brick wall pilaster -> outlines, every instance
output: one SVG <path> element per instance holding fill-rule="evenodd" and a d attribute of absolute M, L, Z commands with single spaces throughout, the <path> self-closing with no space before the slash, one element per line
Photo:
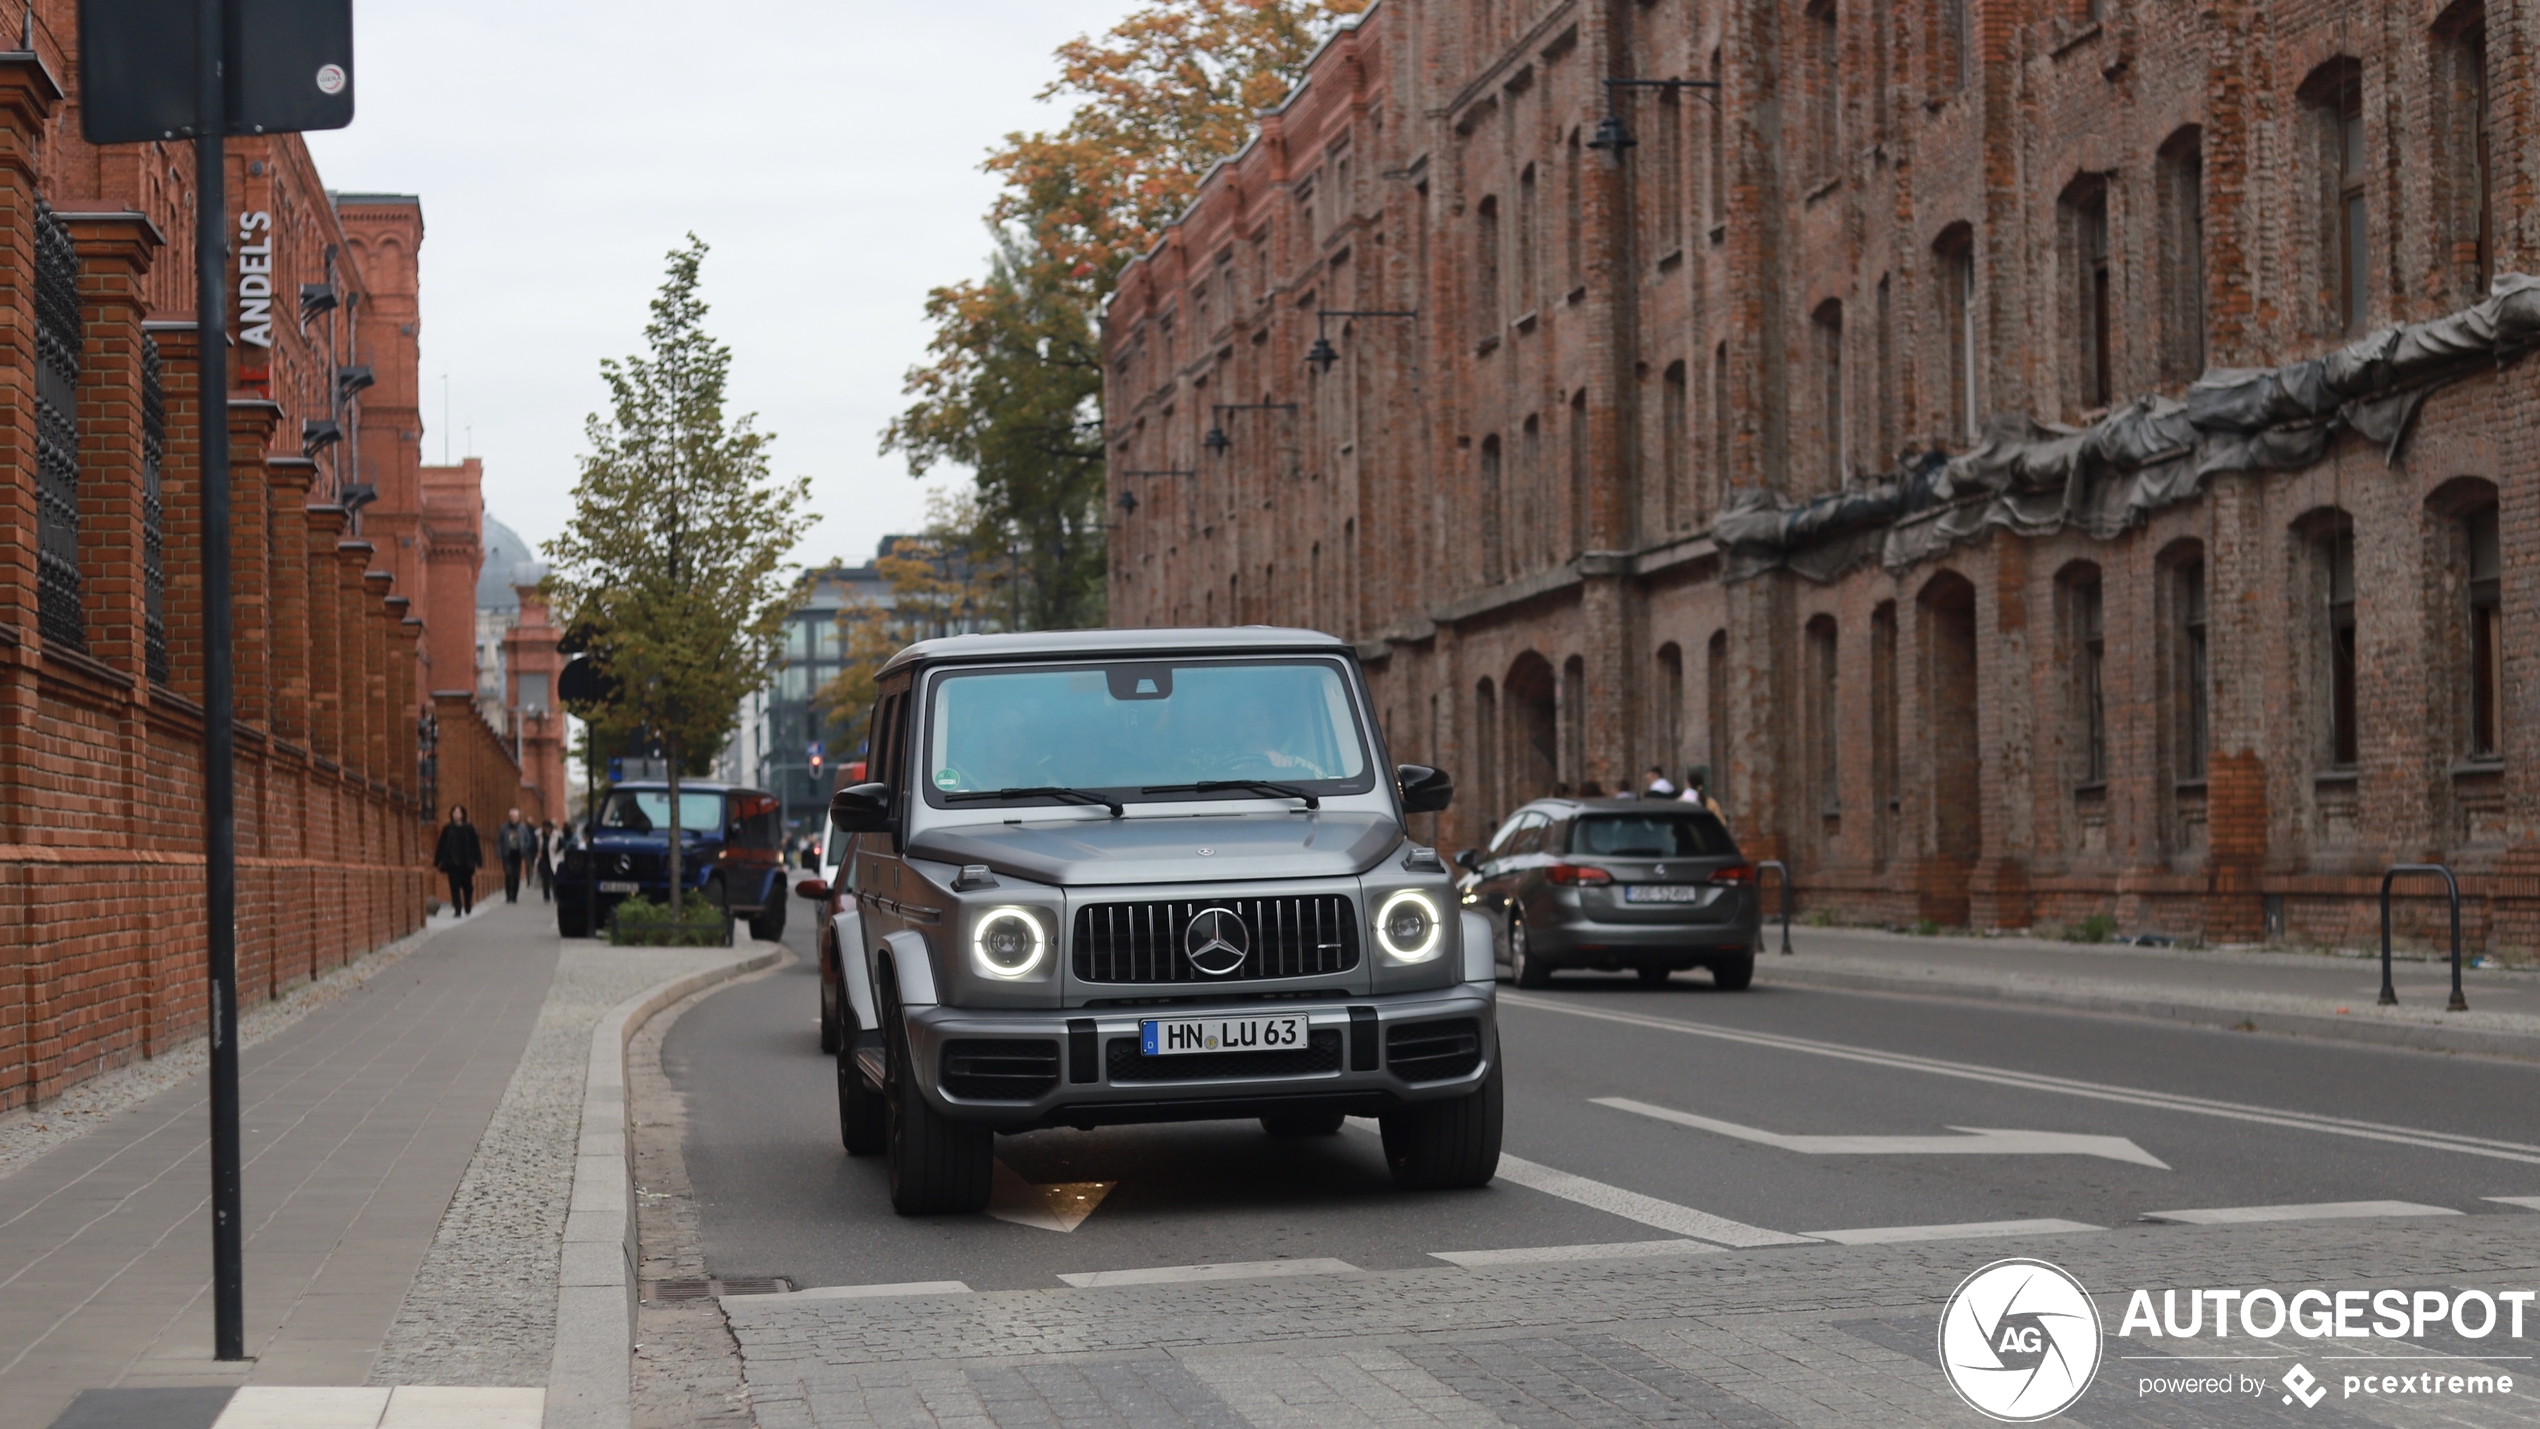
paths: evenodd
<path fill-rule="evenodd" d="M 335 546 L 344 528 L 347 513 L 332 504 L 312 502 L 303 507 L 307 542 L 301 574 L 307 595 L 310 745 L 314 757 L 329 762 L 341 761 L 343 719 L 339 649 L 340 603 L 335 594 L 337 582 Z"/>
<path fill-rule="evenodd" d="M 84 339 L 79 382 L 80 539 L 83 612 L 90 655 L 142 682 L 146 681 L 142 408 L 143 282 L 162 239 L 140 213 L 62 214 L 80 258 L 81 311 Z"/>
<path fill-rule="evenodd" d="M 315 471 L 314 462 L 301 456 L 270 456 L 266 458 L 265 487 L 275 555 L 270 589 L 273 647 L 270 682 L 273 691 L 272 726 L 277 739 L 305 749 L 309 738 L 309 687 L 310 669 L 308 589 L 304 578 L 307 523 L 303 512 Z"/>
<path fill-rule="evenodd" d="M 374 554 L 373 543 L 351 536 L 336 541 L 334 603 L 336 608 L 338 662 L 333 681 L 338 690 L 341 721 L 338 758 L 348 782 L 356 783 L 366 775 L 371 759 L 370 739 L 374 713 L 363 706 L 368 687 L 368 650 L 372 628 L 364 613 L 368 598 L 361 579 Z"/>
<path fill-rule="evenodd" d="M 272 682 L 274 643 L 272 590 L 278 559 L 267 488 L 266 447 L 280 419 L 280 408 L 270 401 L 232 394 L 227 403 L 231 463 L 233 603 L 233 654 L 237 720 L 263 734 L 271 733 L 274 705 Z"/>

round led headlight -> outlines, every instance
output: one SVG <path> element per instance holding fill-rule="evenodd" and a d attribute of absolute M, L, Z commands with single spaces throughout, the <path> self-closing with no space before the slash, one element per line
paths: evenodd
<path fill-rule="evenodd" d="M 1426 892 L 1406 888 L 1395 893 L 1381 905 L 1376 922 L 1376 936 L 1384 951 L 1397 962 L 1415 963 L 1427 960 L 1438 953 L 1442 945 L 1443 923 L 1434 900 Z"/>
<path fill-rule="evenodd" d="M 1002 907 L 988 910 L 975 925 L 972 942 L 975 968 L 988 977 L 1010 980 L 1028 976 L 1039 967 L 1047 951 L 1047 941 L 1040 920 L 1027 910 L 1015 907 Z"/>

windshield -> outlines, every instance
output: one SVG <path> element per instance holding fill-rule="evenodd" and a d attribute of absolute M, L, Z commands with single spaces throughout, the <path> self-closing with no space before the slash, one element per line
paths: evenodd
<path fill-rule="evenodd" d="M 618 790 L 611 793 L 603 807 L 599 827 L 604 831 L 647 833 L 668 830 L 670 807 L 667 790 Z M 721 833 L 723 800 L 720 793 L 682 793 L 680 800 L 681 829 L 713 833 Z"/>
<path fill-rule="evenodd" d="M 1735 851 L 1723 827 L 1714 819 L 1695 813 L 1586 814 L 1575 821 L 1571 852 L 1622 857 L 1704 857 L 1733 855 Z"/>
<path fill-rule="evenodd" d="M 944 806 L 947 795 L 1054 786 L 1107 792 L 1124 799 L 1147 799 L 1146 788 L 1220 781 L 1269 781 L 1316 794 L 1358 793 L 1373 788 L 1369 760 L 1341 669 L 1326 661 L 1164 663 L 948 673 L 937 683 L 926 749 L 929 802 Z"/>

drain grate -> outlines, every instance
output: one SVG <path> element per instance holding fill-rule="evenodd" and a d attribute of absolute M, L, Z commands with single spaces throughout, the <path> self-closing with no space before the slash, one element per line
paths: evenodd
<path fill-rule="evenodd" d="M 641 1298 L 649 1303 L 704 1299 L 727 1295 L 780 1294 L 792 1293 L 797 1287 L 786 1277 L 737 1277 L 730 1278 L 673 1279 L 641 1281 L 639 1286 Z"/>

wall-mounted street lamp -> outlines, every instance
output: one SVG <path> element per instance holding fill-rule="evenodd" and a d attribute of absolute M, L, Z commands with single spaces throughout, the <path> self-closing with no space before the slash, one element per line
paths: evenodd
<path fill-rule="evenodd" d="M 1418 316 L 1417 310 L 1339 310 L 1317 309 L 1317 336 L 1306 357 L 1307 362 L 1325 375 L 1339 359 L 1339 354 L 1328 340 L 1325 325 L 1327 319 L 1393 318 L 1412 319 Z"/>
<path fill-rule="evenodd" d="M 1201 443 L 1212 453 L 1221 454 L 1233 445 L 1219 423 L 1218 414 L 1230 411 L 1278 410 L 1293 414 L 1299 410 L 1296 403 L 1260 402 L 1256 403 L 1212 404 L 1212 425 Z"/>
<path fill-rule="evenodd" d="M 1640 88 L 1661 90 L 1670 93 L 1687 90 L 1705 92 L 1704 97 L 1717 107 L 1717 92 L 1721 86 L 1719 81 L 1675 79 L 1609 78 L 1602 81 L 1607 88 L 1607 113 L 1599 122 L 1587 148 L 1607 152 L 1619 164 L 1624 159 L 1626 150 L 1638 142 L 1624 126 L 1617 113 L 1615 90 Z"/>

